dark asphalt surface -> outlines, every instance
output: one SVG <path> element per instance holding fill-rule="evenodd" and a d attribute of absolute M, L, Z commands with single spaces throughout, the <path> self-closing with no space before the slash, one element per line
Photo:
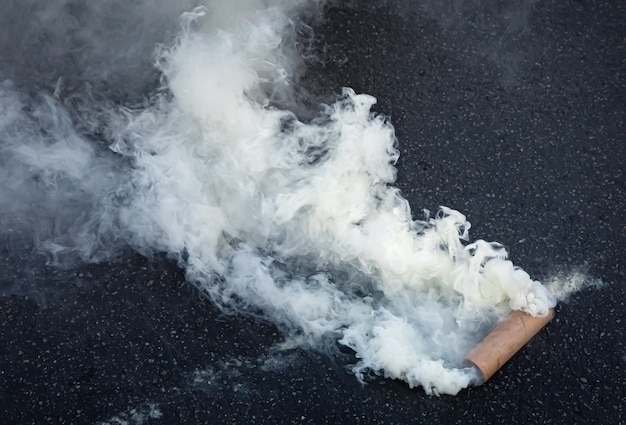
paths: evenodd
<path fill-rule="evenodd" d="M 314 26 L 326 59 L 313 65 L 304 80 L 313 92 L 335 93 L 345 85 L 379 98 L 376 110 L 392 118 L 402 151 L 398 184 L 416 212 L 446 205 L 464 212 L 473 225 L 472 237 L 499 241 L 508 247 L 513 261 L 538 279 L 578 270 L 604 282 L 604 287 L 585 289 L 558 306 L 555 320 L 484 386 L 463 391 L 457 396 L 430 397 L 399 382 L 378 378 L 363 386 L 345 369 L 353 358 L 329 358 L 300 350 L 274 351 L 281 338 L 275 328 L 251 319 L 222 315 L 185 282 L 182 270 L 164 258 L 146 259 L 130 252 L 118 261 L 66 271 L 48 268 L 18 242 L 6 240 L 0 246 L 0 280 L 5 296 L 0 297 L 0 422 L 8 424 L 74 423 L 184 424 L 261 423 L 413 423 L 626 424 L 625 263 L 626 210 L 624 164 L 626 156 L 626 6 L 621 2 L 562 1 L 530 2 L 513 6 L 498 2 L 463 1 L 437 6 L 406 0 L 330 7 L 325 21 Z"/>

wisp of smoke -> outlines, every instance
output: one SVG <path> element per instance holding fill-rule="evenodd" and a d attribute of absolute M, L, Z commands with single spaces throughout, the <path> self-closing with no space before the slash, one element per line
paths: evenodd
<path fill-rule="evenodd" d="M 352 370 L 362 380 L 369 372 L 407 381 L 410 387 L 421 386 L 429 394 L 456 394 L 475 380 L 473 369 L 461 367 L 464 353 L 496 322 L 514 309 L 544 317 L 556 299 L 539 283 L 509 261 L 501 244 L 469 240 L 470 225 L 460 212 L 442 206 L 437 213 L 415 221 L 406 200 L 394 186 L 398 153 L 393 127 L 384 117 L 371 113 L 375 98 L 346 88 L 334 104 L 324 106 L 316 119 L 305 122 L 284 106 L 293 93 L 298 62 L 293 46 L 298 16 L 320 5 L 301 2 L 260 0 L 236 3 L 210 2 L 181 16 L 182 29 L 174 42 L 158 47 L 156 64 L 162 76 L 160 88 L 141 105 L 114 106 L 95 101 L 92 110 L 108 105 L 106 113 L 99 112 L 99 137 L 109 142 L 108 152 L 75 128 L 65 105 L 51 95 L 25 101 L 8 80 L 0 87 L 2 148 L 3 154 L 1 194 L 5 198 L 19 197 L 0 211 L 7 218 L 26 205 L 56 203 L 73 206 L 75 213 L 59 215 L 60 207 L 49 208 L 58 227 L 70 231 L 43 233 L 40 246 L 56 256 L 69 252 L 96 261 L 101 250 L 120 240 L 142 252 L 164 251 L 177 258 L 189 278 L 221 308 L 262 317 L 278 326 L 292 342 L 314 348 L 331 339 L 354 350 L 359 361 Z"/>

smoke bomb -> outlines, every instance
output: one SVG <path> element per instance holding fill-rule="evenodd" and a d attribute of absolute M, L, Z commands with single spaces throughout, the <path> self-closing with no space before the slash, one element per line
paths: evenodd
<path fill-rule="evenodd" d="M 552 308 L 547 316 L 540 318 L 533 317 L 519 311 L 514 311 L 476 345 L 465 358 L 468 364 L 476 368 L 479 375 L 476 385 L 482 385 L 488 380 L 547 324 L 555 316 Z"/>

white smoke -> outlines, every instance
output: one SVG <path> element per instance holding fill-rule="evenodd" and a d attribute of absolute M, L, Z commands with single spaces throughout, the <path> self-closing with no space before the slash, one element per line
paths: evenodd
<path fill-rule="evenodd" d="M 111 154 L 91 142 L 74 128 L 70 116 L 56 98 L 46 95 L 33 99 L 25 99 L 8 80 L 0 84 L 0 194 L 2 201 L 0 205 L 0 234 L 18 238 L 31 233 L 51 255 L 50 262 L 57 264 L 70 258 L 83 257 L 96 260 L 110 256 L 108 240 L 114 236 L 108 230 L 115 227 L 115 214 L 110 207 L 110 198 L 123 178 L 124 171 L 114 160 Z"/>
<path fill-rule="evenodd" d="M 29 181 L 30 177 L 16 173 L 36 173 L 44 192 L 56 194 L 59 183 L 89 215 L 64 228 L 79 229 L 67 238 L 48 237 L 43 247 L 55 253 L 78 250 L 83 258 L 95 258 L 103 239 L 123 240 L 142 252 L 163 251 L 177 257 L 189 280 L 206 292 L 221 308 L 264 317 L 277 325 L 296 343 L 316 347 L 330 338 L 354 350 L 359 361 L 353 368 L 359 379 L 371 372 L 423 387 L 428 394 L 455 394 L 475 379 L 473 370 L 461 367 L 463 356 L 488 328 L 513 309 L 543 317 L 556 302 L 553 296 L 507 259 L 503 246 L 482 241 L 469 243 L 469 224 L 461 213 L 442 206 L 438 213 L 418 221 L 394 184 L 398 155 L 393 127 L 385 118 L 371 113 L 374 97 L 345 89 L 335 104 L 325 106 L 317 118 L 305 123 L 283 106 L 293 93 L 299 63 L 293 44 L 299 14 L 320 6 L 297 1 L 210 2 L 182 15 L 182 29 L 175 42 L 157 48 L 162 87 L 143 105 L 109 109 L 102 119 L 103 132 L 117 158 L 93 148 L 93 142 L 77 133 L 62 106 L 50 96 L 42 101 L 45 119 L 38 113 L 23 114 L 12 112 L 3 118 L 1 131 L 5 135 L 27 122 L 34 129 L 53 128 L 42 141 L 37 130 L 21 144 L 3 143 L 17 165 L 3 164 L 3 193 L 13 189 L 9 181 Z M 13 112 L 20 101 L 5 82 L 2 101 Z M 18 187 L 13 191 L 31 193 Z"/>

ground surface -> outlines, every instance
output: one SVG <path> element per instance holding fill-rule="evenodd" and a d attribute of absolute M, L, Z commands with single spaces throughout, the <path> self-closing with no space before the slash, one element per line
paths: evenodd
<path fill-rule="evenodd" d="M 515 263 L 539 278 L 577 270 L 604 281 L 604 287 L 584 290 L 558 306 L 555 320 L 484 386 L 467 390 L 454 397 L 430 397 L 399 382 L 376 378 L 363 387 L 344 369 L 350 359 L 331 359 L 300 351 L 272 352 L 281 337 L 273 327 L 246 318 L 222 316 L 186 282 L 180 269 L 163 258 L 148 260 L 129 252 L 121 262 L 85 266 L 75 271 L 52 270 L 38 263 L 14 241 L 2 241 L 0 281 L 5 289 L 28 274 L 35 289 L 0 297 L 0 410 L 3 423 L 119 423 L 189 424 L 210 423 L 516 423 L 532 424 L 625 423 L 626 370 L 625 323 L 626 237 L 624 159 L 626 155 L 626 7 L 620 3 L 583 1 L 529 2 L 514 7 L 469 1 L 443 7 L 400 0 L 329 8 L 326 21 L 315 26 L 327 60 L 314 66 L 305 79 L 314 90 L 338 91 L 344 84 L 379 98 L 378 111 L 390 117 L 395 126 L 402 154 L 398 184 L 416 211 L 446 205 L 466 213 L 473 225 L 472 236 L 505 243 Z"/>

